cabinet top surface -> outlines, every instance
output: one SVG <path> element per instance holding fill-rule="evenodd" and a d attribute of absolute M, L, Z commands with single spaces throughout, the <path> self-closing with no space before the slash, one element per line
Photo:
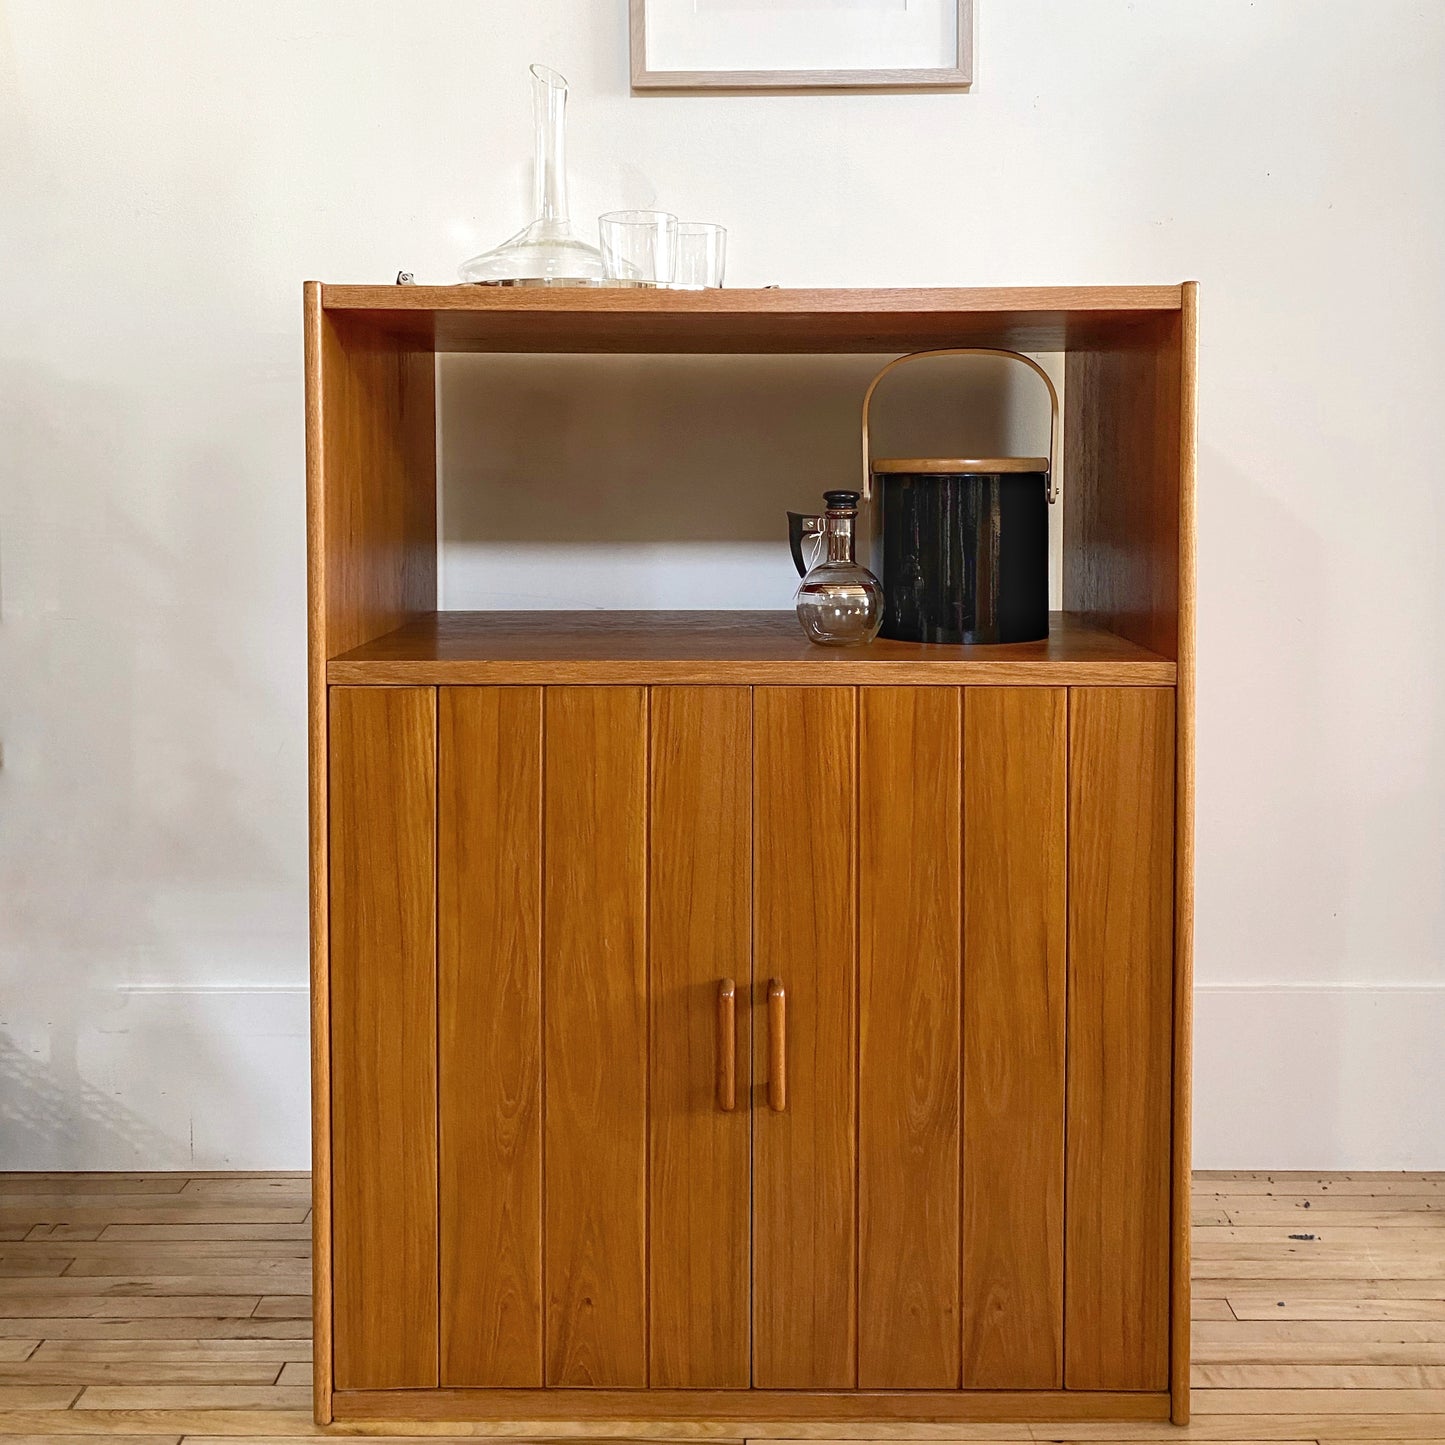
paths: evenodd
<path fill-rule="evenodd" d="M 308 282 L 308 300 L 332 318 L 373 331 L 402 336 L 443 351 L 888 351 L 970 343 L 1056 350 L 1156 325 L 1182 309 L 1183 286 L 821 289 L 721 289 L 701 291 L 589 288 L 489 288 L 462 284 L 447 286 L 337 285 Z"/>
<path fill-rule="evenodd" d="M 880 639 L 866 646 L 833 648 L 810 645 L 792 613 L 742 612 L 447 612 L 426 614 L 329 662 L 326 675 L 331 683 L 431 684 L 523 683 L 692 683 L 844 685 L 865 684 L 995 684 L 1018 685 L 1120 684 L 1169 685 L 1176 681 L 1175 663 L 1068 614 L 1053 614 L 1049 638 L 1038 642 L 991 646 L 924 645 Z"/>

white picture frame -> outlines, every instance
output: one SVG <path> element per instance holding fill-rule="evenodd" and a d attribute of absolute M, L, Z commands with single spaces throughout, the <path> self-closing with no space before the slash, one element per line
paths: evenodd
<path fill-rule="evenodd" d="M 629 0 L 631 81 L 634 91 L 968 88 L 973 75 L 973 0 Z"/>

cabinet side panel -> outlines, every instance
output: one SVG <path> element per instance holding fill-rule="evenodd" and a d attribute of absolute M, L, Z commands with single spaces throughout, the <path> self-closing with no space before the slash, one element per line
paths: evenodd
<path fill-rule="evenodd" d="M 542 1381 L 541 1218 L 541 689 L 532 688 L 451 687 L 439 689 L 438 900 L 441 1383 L 448 1386 L 535 1387 Z"/>
<path fill-rule="evenodd" d="M 324 311 L 319 316 L 319 492 L 312 537 L 313 602 L 319 606 L 324 655 L 329 658 L 380 635 L 437 606 L 435 407 L 435 357 L 430 347 Z"/>
<path fill-rule="evenodd" d="M 659 687 L 651 692 L 651 786 L 649 922 L 651 1052 L 649 1196 L 650 1382 L 656 1388 L 746 1387 L 750 1381 L 751 1113 L 749 1109 L 751 994 L 751 692 L 747 688 Z M 731 1110 L 723 1109 L 719 1081 L 725 1050 L 735 1079 Z M 732 983 L 731 1029 L 720 1014 L 719 992 L 725 981 Z"/>
<path fill-rule="evenodd" d="M 339 1390 L 436 1386 L 438 1382 L 437 1273 L 435 903 L 435 693 L 433 689 L 342 688 L 330 690 L 330 836 L 334 1339 L 335 1382 Z"/>
<path fill-rule="evenodd" d="M 960 838 L 961 692 L 952 688 L 863 688 L 859 694 L 859 1387 L 867 1389 L 953 1389 L 960 1383 Z"/>
<path fill-rule="evenodd" d="M 754 993 L 759 1023 L 754 1032 L 754 1386 L 761 1388 L 852 1388 L 856 1382 L 856 934 L 854 872 L 856 833 L 856 695 L 852 688 L 760 688 L 755 691 Z M 776 1112 L 768 1103 L 770 1042 L 786 1053 L 786 1106 Z M 778 1037 L 768 1023 L 770 979 L 783 986 L 785 1021 Z"/>
<path fill-rule="evenodd" d="M 324 589 L 325 490 L 323 339 L 324 319 L 319 282 L 307 282 L 304 291 L 304 327 L 307 542 L 310 999 L 312 1141 L 313 1413 L 316 1424 L 332 1423 L 331 1061 L 328 908 L 328 742 Z"/>
<path fill-rule="evenodd" d="M 325 674 L 327 659 L 436 606 L 435 364 L 429 340 L 382 335 L 323 309 L 321 285 L 311 281 L 305 288 L 308 652 L 310 734 L 314 1308 L 316 1420 L 330 1423 L 332 1386 L 332 1192 L 328 898 L 327 712 Z"/>
<path fill-rule="evenodd" d="M 643 1386 L 647 1383 L 645 1215 L 647 1128 L 646 830 L 647 704 L 645 689 L 628 687 L 551 687 L 544 691 L 544 1241 L 546 1384 L 554 1386 Z"/>
<path fill-rule="evenodd" d="M 963 1382 L 974 1389 L 1055 1389 L 1063 1383 L 1064 1273 L 1064 1155 L 1066 974 L 1066 693 L 1060 689 L 977 689 L 966 693 L 964 725 L 964 1155 Z"/>
<path fill-rule="evenodd" d="M 1195 546 L 1197 308 L 1199 283 L 1189 282 L 1182 287 L 1180 486 L 1180 630 L 1176 700 L 1176 803 L 1174 1015 L 1173 1232 L 1171 1334 L 1171 1418 L 1175 1424 L 1188 1424 L 1190 1415 L 1192 1038 L 1194 900 L 1195 609 L 1196 605 Z"/>
<path fill-rule="evenodd" d="M 1181 321 L 1177 312 L 1110 345 L 1068 351 L 1065 364 L 1064 486 L 1064 606 L 1165 657 L 1178 658 L 1180 598 L 1180 549 Z"/>
<path fill-rule="evenodd" d="M 1066 1385 L 1073 1389 L 1161 1390 L 1169 1383 L 1170 1190 L 1174 817 L 1174 696 L 1171 689 L 1083 688 L 1069 692 L 1069 996 Z"/>

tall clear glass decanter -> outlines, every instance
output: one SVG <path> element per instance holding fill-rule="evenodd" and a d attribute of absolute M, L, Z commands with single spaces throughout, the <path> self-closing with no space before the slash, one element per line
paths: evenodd
<path fill-rule="evenodd" d="M 578 236 L 569 222 L 565 154 L 565 111 L 568 87 L 565 78 L 547 66 L 530 66 L 534 101 L 536 220 L 503 244 L 464 263 L 459 270 L 461 281 L 487 285 L 536 286 L 596 286 L 605 283 L 606 273 L 601 251 Z"/>

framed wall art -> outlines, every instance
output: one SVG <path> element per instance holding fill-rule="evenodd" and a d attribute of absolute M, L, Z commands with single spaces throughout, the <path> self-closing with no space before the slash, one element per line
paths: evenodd
<path fill-rule="evenodd" d="M 633 90 L 754 89 L 850 89 L 963 88 L 972 83 L 973 0 L 630 0 L 631 78 Z"/>

